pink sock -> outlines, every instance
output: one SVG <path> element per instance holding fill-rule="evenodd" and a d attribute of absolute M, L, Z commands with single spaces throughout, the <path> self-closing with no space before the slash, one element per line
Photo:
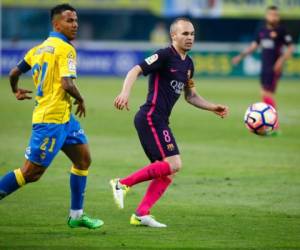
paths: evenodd
<path fill-rule="evenodd" d="M 263 102 L 265 102 L 265 103 L 270 105 L 276 109 L 276 104 L 275 100 L 271 97 L 267 96 L 263 96 Z"/>
<path fill-rule="evenodd" d="M 143 199 L 139 205 L 136 211 L 137 215 L 142 216 L 150 214 L 150 210 L 157 201 L 159 200 L 166 190 L 171 183 L 172 182 L 171 178 L 170 178 L 166 176 L 158 179 L 153 179 L 150 184 Z"/>
<path fill-rule="evenodd" d="M 270 105 L 276 109 L 276 105 L 277 107 L 275 99 L 272 99 L 274 98 L 268 96 L 264 96 L 263 99 L 264 102 Z M 279 129 L 279 118 L 276 124 L 274 129 L 276 130 Z"/>
<path fill-rule="evenodd" d="M 170 175 L 171 174 L 171 170 L 170 166 L 168 162 L 161 161 L 157 161 L 143 168 L 124 178 L 120 180 L 120 183 L 128 186 L 132 186 L 141 182 L 159 178 Z"/>

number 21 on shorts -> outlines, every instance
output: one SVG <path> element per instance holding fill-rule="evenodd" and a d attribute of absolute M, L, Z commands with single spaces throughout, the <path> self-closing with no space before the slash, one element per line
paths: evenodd
<path fill-rule="evenodd" d="M 46 151 L 47 149 L 48 144 L 49 146 L 49 141 L 51 141 L 50 144 L 51 142 L 49 149 L 48 147 L 48 152 L 53 152 L 54 147 L 56 142 L 56 138 L 52 138 L 46 137 L 43 141 L 43 142 L 40 147 L 41 150 Z"/>

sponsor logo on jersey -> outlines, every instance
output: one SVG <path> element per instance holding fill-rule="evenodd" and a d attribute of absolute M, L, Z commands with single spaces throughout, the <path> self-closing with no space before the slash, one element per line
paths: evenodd
<path fill-rule="evenodd" d="M 185 84 L 182 82 L 176 80 L 172 80 L 170 83 L 170 85 L 174 90 L 176 94 L 181 94 L 182 90 L 183 91 Z"/>
<path fill-rule="evenodd" d="M 167 144 L 167 150 L 169 151 L 173 151 L 175 148 L 174 144 L 170 143 L 171 144 Z"/>
<path fill-rule="evenodd" d="M 146 63 L 149 65 L 150 65 L 157 61 L 158 59 L 158 54 L 154 54 L 149 57 L 145 59 Z"/>
<path fill-rule="evenodd" d="M 270 39 L 262 39 L 261 42 L 262 47 L 265 49 L 273 49 L 274 47 L 274 41 Z"/>

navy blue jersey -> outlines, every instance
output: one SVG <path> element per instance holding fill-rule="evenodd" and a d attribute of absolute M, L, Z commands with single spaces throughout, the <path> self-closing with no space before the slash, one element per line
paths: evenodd
<path fill-rule="evenodd" d="M 141 107 L 141 111 L 149 116 L 167 121 L 167 123 L 173 107 L 180 96 L 181 92 L 187 87 L 193 87 L 193 83 L 192 79 L 194 71 L 193 60 L 187 55 L 184 61 L 177 52 L 174 47 L 171 46 L 157 51 L 152 55 L 139 64 L 145 76 L 150 73 L 148 94 L 146 103 Z"/>
<path fill-rule="evenodd" d="M 280 56 L 282 52 L 282 48 L 284 45 L 288 45 L 292 43 L 292 39 L 291 37 L 282 26 L 278 26 L 275 28 L 270 29 L 265 26 L 259 30 L 255 40 L 262 48 L 262 72 L 264 72 L 273 71 L 273 67 L 276 61 Z"/>

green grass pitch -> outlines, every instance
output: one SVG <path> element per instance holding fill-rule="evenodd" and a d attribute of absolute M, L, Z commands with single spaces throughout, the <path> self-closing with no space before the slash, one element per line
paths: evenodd
<path fill-rule="evenodd" d="M 171 118 L 171 125 L 181 151 L 183 162 L 183 170 L 178 174 L 174 183 L 152 211 L 157 218 L 169 226 L 165 229 L 136 228 L 129 225 L 129 219 L 146 188 L 146 184 L 137 185 L 127 197 L 125 210 L 121 211 L 115 207 L 108 183 L 111 177 L 124 176 L 148 163 L 140 145 L 133 126 L 133 117 L 139 106 L 145 99 L 147 87 L 146 78 L 141 78 L 134 88 L 130 102 L 131 108 L 130 112 L 121 112 L 114 109 L 113 100 L 121 88 L 122 78 L 88 78 L 80 77 L 77 82 L 86 99 L 87 117 L 81 123 L 89 138 L 93 161 L 89 176 L 86 195 L 85 210 L 88 214 L 104 219 L 105 225 L 100 230 L 70 229 L 66 223 L 69 207 L 69 171 L 71 164 L 61 152 L 40 181 L 25 187 L 0 202 L 0 249 L 177 249 L 300 249 L 300 88 L 299 81 L 282 79 L 277 95 L 282 131 L 282 136 L 274 138 L 262 138 L 248 132 L 243 123 L 243 115 L 248 105 L 259 100 L 259 87 L 256 79 L 198 79 L 197 84 L 198 90 L 206 99 L 230 105 L 230 116 L 223 120 L 210 113 L 198 110 L 184 102 L 183 98 L 177 103 Z M 3 78 L 0 82 L 0 108 L 1 112 L 0 147 L 0 176 L 12 169 L 22 166 L 24 159 L 24 154 L 31 132 L 31 116 L 33 101 L 17 102 L 10 91 L 8 80 Z M 30 78 L 24 78 L 20 85 L 34 90 Z"/>

